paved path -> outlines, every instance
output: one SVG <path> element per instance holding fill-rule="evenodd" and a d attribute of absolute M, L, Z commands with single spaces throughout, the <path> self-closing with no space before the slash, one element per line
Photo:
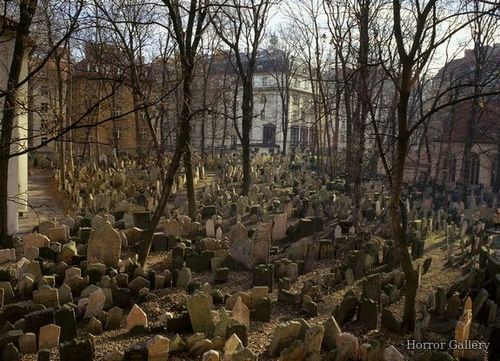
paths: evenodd
<path fill-rule="evenodd" d="M 53 172 L 46 170 L 35 170 L 28 176 L 28 205 L 29 211 L 22 216 L 19 220 L 19 234 L 30 233 L 34 227 L 43 221 L 61 217 L 65 214 L 64 209 L 65 200 L 57 191 L 53 176 Z M 186 188 L 179 190 L 174 200 L 169 200 L 169 207 L 173 208 L 178 207 L 186 202 Z M 204 186 L 213 182 L 216 176 L 214 172 L 207 172 L 205 179 L 199 181 L 195 188 L 198 193 Z"/>
<path fill-rule="evenodd" d="M 49 220 L 64 214 L 61 199 L 58 197 L 52 171 L 43 170 L 45 171 L 35 170 L 28 178 L 28 213 L 25 213 L 19 220 L 19 234 L 28 233 L 39 223 L 45 220 Z"/>

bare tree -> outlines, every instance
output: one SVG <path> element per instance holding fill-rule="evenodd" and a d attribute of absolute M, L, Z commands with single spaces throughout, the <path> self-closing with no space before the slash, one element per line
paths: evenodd
<path fill-rule="evenodd" d="M 472 154 L 473 147 L 479 137 L 477 128 L 480 120 L 484 113 L 484 99 L 481 99 L 481 95 L 486 89 L 491 88 L 492 76 L 496 78 L 499 68 L 497 58 L 492 58 L 495 49 L 486 45 L 493 43 L 499 27 L 498 18 L 491 16 L 477 16 L 489 10 L 491 6 L 483 3 L 478 0 L 473 0 L 470 5 L 472 14 L 469 16 L 473 19 L 470 24 L 471 35 L 473 43 L 473 56 L 472 63 L 473 69 L 472 79 L 467 79 L 469 75 L 461 76 L 459 81 L 463 83 L 472 83 L 474 99 L 471 102 L 471 109 L 466 128 L 467 132 L 465 139 L 461 168 L 461 180 L 463 187 L 463 202 L 468 205 L 468 196 L 472 175 Z M 493 81 L 493 87 L 499 83 Z"/>
<path fill-rule="evenodd" d="M 477 95 L 465 96 L 447 103 L 439 103 L 440 99 L 448 94 L 450 88 L 444 90 L 435 97 L 433 106 L 421 116 L 414 118 L 410 116 L 412 94 L 421 75 L 435 53 L 436 49 L 444 44 L 461 29 L 468 25 L 468 21 L 463 21 L 463 9 L 450 6 L 444 9 L 448 12 L 455 14 L 450 17 L 446 12 L 439 11 L 439 4 L 438 0 L 421 1 L 404 3 L 394 0 L 392 4 L 392 35 L 389 41 L 383 44 L 386 49 L 384 55 L 393 59 L 391 68 L 385 67 L 395 86 L 395 134 L 393 142 L 395 148 L 393 161 L 389 163 L 385 153 L 381 152 L 382 163 L 390 185 L 391 194 L 390 198 L 389 213 L 391 223 L 392 235 L 401 258 L 401 264 L 406 277 L 405 301 L 404 305 L 403 322 L 404 326 L 411 329 L 415 321 L 415 300 L 417 289 L 417 273 L 413 267 L 411 258 L 408 248 L 407 226 L 408 216 L 401 200 L 401 196 L 406 169 L 409 146 L 412 136 L 421 125 L 434 114 L 457 103 L 474 99 Z M 476 16 L 480 17 L 491 15 L 492 7 Z M 393 47 L 397 48 L 395 56 L 392 51 Z M 482 96 L 489 96 L 495 92 L 489 94 L 483 93 Z M 380 135 L 376 130 L 376 137 Z"/>
<path fill-rule="evenodd" d="M 279 1 L 273 0 L 231 0 L 226 2 L 218 13 L 212 15 L 211 20 L 215 30 L 224 43 L 231 49 L 241 86 L 242 95 L 241 106 L 242 113 L 241 132 L 237 130 L 242 146 L 242 153 L 243 175 L 241 194 L 247 196 L 250 185 L 250 136 L 254 114 L 253 97 L 253 81 L 260 47 L 263 40 L 271 9 Z"/>
<path fill-rule="evenodd" d="M 143 266 L 150 251 L 153 234 L 164 211 L 170 194 L 176 172 L 184 154 L 186 173 L 191 169 L 190 135 L 191 129 L 190 121 L 193 115 L 191 106 L 192 98 L 192 85 L 196 59 L 202 37 L 207 27 L 207 18 L 209 10 L 208 2 L 201 0 L 191 0 L 189 6 L 185 7 L 174 0 L 163 0 L 168 12 L 171 22 L 169 30 L 177 44 L 182 70 L 182 93 L 183 103 L 179 123 L 180 131 L 176 142 L 176 146 L 163 180 L 163 187 L 159 203 L 154 212 L 151 224 L 145 235 L 139 256 L 139 261 Z M 188 189 L 189 215 L 194 219 L 196 209 L 193 189 Z"/>
<path fill-rule="evenodd" d="M 288 143 L 288 133 L 290 122 L 290 102 L 292 81 L 295 79 L 300 67 L 297 63 L 297 58 L 293 43 L 288 39 L 288 35 L 293 29 L 293 25 L 289 24 L 285 27 L 280 27 L 276 33 L 271 35 L 268 48 L 269 56 L 271 64 L 270 75 L 274 78 L 281 107 L 281 127 L 283 135 L 283 145 L 282 154 L 286 156 Z"/>

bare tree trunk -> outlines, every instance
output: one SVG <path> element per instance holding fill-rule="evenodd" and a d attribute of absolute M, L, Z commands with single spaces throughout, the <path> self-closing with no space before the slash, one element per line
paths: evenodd
<path fill-rule="evenodd" d="M 224 113 L 223 118 L 224 116 L 223 125 L 223 130 L 222 134 L 221 147 L 220 154 L 222 155 L 224 151 L 225 143 L 227 135 L 228 121 L 228 107 L 227 102 L 226 93 L 224 90 L 223 97 L 223 105 Z M 224 83 L 225 85 L 225 81 L 224 79 Z"/>
<path fill-rule="evenodd" d="M 415 300 L 417 288 L 417 274 L 413 267 L 412 260 L 408 248 L 407 230 L 406 228 L 407 224 L 405 208 L 401 201 L 401 194 L 407 155 L 408 137 L 406 125 L 408 120 L 408 101 L 410 96 L 411 84 L 411 67 L 403 69 L 402 87 L 400 90 L 400 99 L 397 110 L 400 135 L 397 142 L 397 156 L 392 181 L 391 194 L 389 212 L 391 219 L 392 234 L 396 242 L 401 258 L 401 264 L 406 277 L 405 298 L 403 317 L 403 324 L 409 329 L 413 329 L 416 314 L 415 311 Z"/>
<path fill-rule="evenodd" d="M 139 261 L 141 265 L 144 265 L 150 251 L 152 242 L 153 235 L 160 220 L 165 210 L 171 191 L 175 175 L 179 167 L 181 159 L 185 151 L 189 149 L 189 136 L 191 129 L 190 123 L 191 111 L 192 89 L 191 90 L 192 80 L 192 66 L 186 66 L 183 72 L 183 104 L 181 112 L 180 127 L 180 131 L 177 140 L 173 156 L 162 183 L 163 185 L 161 197 L 153 215 L 150 227 L 146 230 L 143 243 L 139 255 Z M 189 161 L 190 164 L 190 156 Z"/>
<path fill-rule="evenodd" d="M 25 55 L 29 33 L 33 17 L 37 7 L 37 0 L 24 0 L 19 3 L 20 16 L 17 28 L 12 59 L 8 75 L 7 86 L 4 99 L 3 115 L 1 123 L 0 140 L 0 241 L 3 245 L 8 235 L 8 174 L 10 151 L 14 123 L 18 108 L 17 99 L 19 78 L 22 70 L 23 59 Z"/>
<path fill-rule="evenodd" d="M 243 176 L 241 195 L 248 195 L 251 179 L 250 170 L 251 166 L 250 149 L 250 139 L 253 117 L 253 85 L 252 81 L 253 76 L 251 76 L 242 80 L 242 106 L 241 104 L 242 112 L 242 137 L 241 141 L 242 145 L 242 154 Z"/>
<path fill-rule="evenodd" d="M 64 85 L 62 76 L 62 72 L 61 55 L 57 54 L 55 59 L 57 82 L 57 116 L 59 124 L 59 132 L 62 134 L 66 124 L 63 113 L 63 87 Z M 59 187 L 64 191 L 65 189 L 64 184 L 66 171 L 65 170 L 66 163 L 65 150 L 65 146 L 64 142 L 65 138 L 65 135 L 62 135 L 59 139 L 58 156 L 59 154 Z"/>

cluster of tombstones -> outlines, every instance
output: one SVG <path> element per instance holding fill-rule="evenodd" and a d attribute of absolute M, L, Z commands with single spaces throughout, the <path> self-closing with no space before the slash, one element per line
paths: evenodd
<path fill-rule="evenodd" d="M 95 337 L 107 329 L 158 334 L 144 343 L 106 356 L 110 360 L 126 359 L 135 360 L 159 359 L 177 353 L 210 360 L 256 360 L 257 356 L 248 347 L 248 334 L 253 322 L 270 322 L 274 302 L 273 289 L 277 295 L 276 302 L 299 307 L 302 317 L 279 325 L 274 332 L 268 353 L 283 360 L 317 359 L 320 353 L 328 352 L 334 360 L 354 358 L 365 359 L 404 360 L 401 352 L 377 338 L 363 344 L 353 335 L 340 331 L 341 326 L 354 320 L 368 330 L 380 328 L 392 332 L 402 332 L 401 323 L 389 309 L 390 305 L 400 299 L 404 290 L 405 279 L 394 244 L 389 240 L 379 243 L 362 227 L 356 231 L 350 220 L 351 200 L 335 189 L 336 184 L 326 183 L 298 166 L 295 170 L 283 169 L 273 159 L 255 158 L 252 176 L 256 183 L 252 186 L 248 197 L 238 200 L 231 183 L 223 186 L 218 182 L 202 191 L 203 206 L 195 221 L 178 211 L 165 216 L 153 236 L 152 251 L 170 251 L 171 257 L 170 268 L 162 272 L 146 271 L 138 265 L 135 257 L 121 259 L 122 250 L 138 250 L 151 221 L 151 211 L 136 200 L 131 202 L 142 207 L 117 210 L 108 214 L 108 204 L 93 205 L 90 213 L 39 224 L 35 233 L 24 236 L 17 248 L 0 251 L 0 260 L 8 262 L 18 260 L 14 270 L 2 270 L 0 284 L 1 318 L 0 343 L 5 360 L 13 360 L 21 354 L 38 353 L 40 359 L 48 359 L 57 346 L 61 360 L 93 359 Z M 430 300 L 423 318 L 416 323 L 415 335 L 425 338 L 436 333 L 433 328 L 443 316 L 456 321 L 450 329 L 461 339 L 469 338 L 471 319 L 478 320 L 487 312 L 486 323 L 494 322 L 499 293 L 500 260 L 482 226 L 473 223 L 474 217 L 464 216 L 457 225 L 449 213 L 429 207 L 424 202 L 418 207 L 407 202 L 408 236 L 419 282 L 431 265 L 432 259 L 422 260 L 426 237 L 436 231 L 445 232 L 450 263 L 465 262 L 467 253 L 479 261 L 458 287 L 436 295 L 434 303 Z M 158 324 L 152 324 L 139 304 L 157 298 L 155 291 L 168 287 L 178 287 L 186 290 L 189 297 L 165 314 Z M 369 222 L 381 218 L 388 205 L 388 196 L 379 184 L 367 185 L 363 202 L 363 216 L 369 230 Z M 311 327 L 305 319 L 318 315 L 318 304 L 323 292 L 344 287 L 351 287 L 326 323 Z M 253 272 L 251 291 L 225 295 L 215 286 L 230 281 L 233 273 L 243 269 Z M 291 288 L 301 275 L 314 271 L 317 262 L 333 262 L 330 274 L 304 283 L 298 293 Z M 223 167 L 225 176 L 238 181 L 240 174 L 240 164 L 231 164 Z M 213 272 L 213 284 L 200 284 L 194 275 L 205 271 Z M 473 302 L 466 302 L 465 293 L 469 284 L 480 285 Z M 77 337 L 78 322 L 85 324 L 88 335 Z M 94 179 L 105 180 L 107 175 L 94 168 Z M 113 184 L 117 187 L 126 180 L 115 174 Z M 174 333 L 172 340 L 158 333 Z"/>

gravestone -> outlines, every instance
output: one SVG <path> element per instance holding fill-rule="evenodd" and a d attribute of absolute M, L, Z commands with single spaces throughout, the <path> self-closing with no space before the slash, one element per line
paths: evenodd
<path fill-rule="evenodd" d="M 214 326 L 211 312 L 212 306 L 212 297 L 202 292 L 199 292 L 187 300 L 187 308 L 193 329 L 194 332 L 203 332 L 210 333 Z"/>
<path fill-rule="evenodd" d="M 136 304 L 134 304 L 132 308 L 127 317 L 127 331 L 130 331 L 129 332 L 133 329 L 137 327 L 142 328 L 147 328 L 148 326 L 148 321 L 147 316 L 143 310 Z"/>
<path fill-rule="evenodd" d="M 287 216 L 286 212 L 281 214 L 275 215 L 273 219 L 272 232 L 272 241 L 275 242 L 283 240 L 286 236 L 287 224 Z"/>
<path fill-rule="evenodd" d="M 464 341 L 468 340 L 470 336 L 470 331 L 472 323 L 473 314 L 472 313 L 472 302 L 469 296 L 465 302 L 464 310 L 463 314 L 457 323 L 455 330 L 455 339 L 458 344 L 462 345 Z M 464 348 L 458 348 L 452 351 L 454 357 L 462 358 L 464 355 Z"/>
<path fill-rule="evenodd" d="M 119 234 L 112 226 L 110 222 L 105 222 L 104 226 L 101 229 L 93 230 L 89 240 L 87 252 L 87 258 L 88 264 L 97 263 L 101 263 L 111 267 L 117 268 L 121 252 L 121 239 Z"/>
<path fill-rule="evenodd" d="M 253 243 L 250 239 L 246 238 L 238 238 L 233 241 L 230 246 L 230 252 L 232 257 L 236 263 L 250 270 L 253 265 L 253 261 L 252 257 L 253 253 L 252 246 L 253 248 Z"/>
<path fill-rule="evenodd" d="M 53 324 L 49 324 L 44 326 L 40 328 L 39 343 L 38 341 L 39 346 L 39 350 L 49 349 L 53 347 L 57 347 L 59 344 L 59 340 L 61 328 L 58 326 Z"/>
<path fill-rule="evenodd" d="M 252 244 L 253 242 L 252 251 L 252 256 L 253 264 L 259 264 L 263 263 L 265 264 L 269 263 L 269 256 L 271 236 L 272 223 L 261 223 L 257 229 L 252 237 Z"/>

